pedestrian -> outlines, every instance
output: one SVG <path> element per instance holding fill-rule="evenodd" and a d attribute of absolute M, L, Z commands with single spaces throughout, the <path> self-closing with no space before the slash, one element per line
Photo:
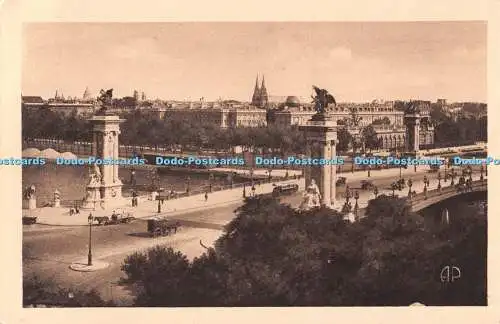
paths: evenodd
<path fill-rule="evenodd" d="M 206 191 L 205 196 L 205 201 L 209 200 L 208 199 L 208 194 Z"/>

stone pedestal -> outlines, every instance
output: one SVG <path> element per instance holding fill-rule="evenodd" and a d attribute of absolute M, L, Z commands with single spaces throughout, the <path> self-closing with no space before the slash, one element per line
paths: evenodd
<path fill-rule="evenodd" d="M 53 207 L 58 208 L 60 207 L 60 199 L 54 199 L 53 203 Z"/>
<path fill-rule="evenodd" d="M 99 178 L 97 183 L 91 181 L 86 189 L 86 197 L 84 201 L 83 208 L 101 208 L 106 209 L 124 203 L 122 195 L 122 183 L 118 176 L 119 164 L 115 163 L 110 163 L 106 164 L 96 164 L 99 172 Z M 119 144 L 118 137 L 120 133 L 119 124 L 124 121 L 117 116 L 111 115 L 96 115 L 90 120 L 93 125 L 93 137 L 92 156 L 99 160 L 110 159 L 115 160 L 119 160 Z"/>
<path fill-rule="evenodd" d="M 311 159 L 317 159 L 318 165 L 313 164 L 304 166 L 305 174 L 305 184 L 307 188 L 313 179 L 318 186 L 321 196 L 321 205 L 328 207 L 334 206 L 336 191 L 336 175 L 337 165 L 332 163 L 336 158 L 337 124 L 327 114 L 315 114 L 312 118 L 306 125 L 299 127 L 305 134 L 308 145 L 308 154 Z M 329 164 L 325 163 L 321 165 L 321 159 L 328 160 Z"/>
<path fill-rule="evenodd" d="M 27 199 L 23 199 L 23 209 L 26 209 L 31 210 L 36 209 L 37 205 L 37 202 L 35 197 L 34 197 Z"/>

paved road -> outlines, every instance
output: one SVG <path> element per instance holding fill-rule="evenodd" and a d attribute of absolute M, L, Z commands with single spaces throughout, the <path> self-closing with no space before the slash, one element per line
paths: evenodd
<path fill-rule="evenodd" d="M 211 245 L 222 233 L 222 224 L 229 222 L 233 217 L 233 212 L 237 205 L 218 208 L 207 212 L 196 212 L 183 215 L 182 220 L 183 226 L 177 234 L 168 237 L 150 238 L 146 232 L 147 221 L 138 220 L 134 223 L 111 226 L 94 226 L 92 231 L 93 257 L 111 263 L 110 268 L 92 273 L 86 273 L 74 272 L 67 267 L 73 262 L 86 259 L 88 251 L 88 227 L 69 227 L 36 225 L 23 229 L 23 268 L 26 275 L 35 272 L 44 277 L 51 277 L 65 287 L 85 290 L 95 288 L 99 290 L 105 298 L 121 298 L 130 299 L 130 295 L 126 287 L 118 285 L 118 280 L 122 274 L 120 270 L 120 264 L 128 254 L 138 250 L 144 250 L 158 244 L 169 246 L 181 251 L 191 259 L 203 253 L 204 249 L 199 243 L 200 239 L 206 245 Z"/>
<path fill-rule="evenodd" d="M 204 245 L 211 245 L 222 233 L 223 225 L 231 221 L 234 217 L 234 211 L 239 205 L 235 204 L 228 206 L 220 207 L 206 211 L 199 211 L 172 217 L 181 221 L 183 226 L 177 234 L 168 237 L 150 238 L 146 232 L 146 221 L 138 220 L 130 224 L 103 226 L 94 226 L 92 231 L 93 243 L 93 254 L 95 259 L 101 259 L 112 264 L 107 269 L 92 273 L 82 273 L 71 271 L 68 267 L 72 262 L 85 260 L 88 252 L 88 227 L 84 226 L 73 227 L 36 225 L 26 226 L 23 231 L 23 249 L 24 261 L 23 268 L 26 275 L 33 272 L 46 277 L 52 277 L 66 287 L 78 289 L 98 289 L 104 298 L 124 299 L 130 301 L 131 296 L 127 288 L 119 285 L 118 280 L 122 274 L 120 266 L 125 256 L 138 250 L 143 250 L 158 244 L 169 246 L 181 251 L 191 259 L 203 253 L 204 249 L 199 243 L 201 239 Z M 281 201 L 295 207 L 299 205 L 302 199 L 301 193 L 292 196 L 284 197 Z M 395 180 L 394 175 L 374 180 L 374 184 L 382 188 L 389 185 Z M 425 172 L 418 172 L 410 176 L 415 181 L 422 180 L 424 176 L 436 177 Z M 352 189 L 360 186 L 360 181 L 353 181 L 349 184 Z M 337 193 L 338 200 L 342 200 L 343 189 L 341 186 Z"/>

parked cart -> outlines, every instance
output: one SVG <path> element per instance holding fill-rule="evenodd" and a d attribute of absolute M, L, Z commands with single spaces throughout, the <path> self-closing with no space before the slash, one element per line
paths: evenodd
<path fill-rule="evenodd" d="M 152 237 L 165 236 L 169 235 L 172 233 L 176 233 L 180 226 L 180 222 L 176 221 L 169 220 L 165 218 L 154 218 L 148 220 L 147 224 L 147 228 L 148 232 Z"/>

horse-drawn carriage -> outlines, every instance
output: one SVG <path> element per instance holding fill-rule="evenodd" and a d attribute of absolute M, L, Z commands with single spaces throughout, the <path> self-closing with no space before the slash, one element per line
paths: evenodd
<path fill-rule="evenodd" d="M 166 219 L 167 218 L 151 218 L 153 219 L 148 219 L 147 224 L 147 229 L 149 234 L 153 237 L 170 235 L 173 231 L 175 234 L 180 226 L 180 222 Z"/>
<path fill-rule="evenodd" d="M 134 218 L 130 212 L 128 212 L 121 210 L 115 210 L 111 216 L 112 217 L 104 216 L 99 216 L 93 217 L 93 220 L 99 224 L 97 225 L 108 225 L 125 224 L 130 223 L 136 219 Z"/>

